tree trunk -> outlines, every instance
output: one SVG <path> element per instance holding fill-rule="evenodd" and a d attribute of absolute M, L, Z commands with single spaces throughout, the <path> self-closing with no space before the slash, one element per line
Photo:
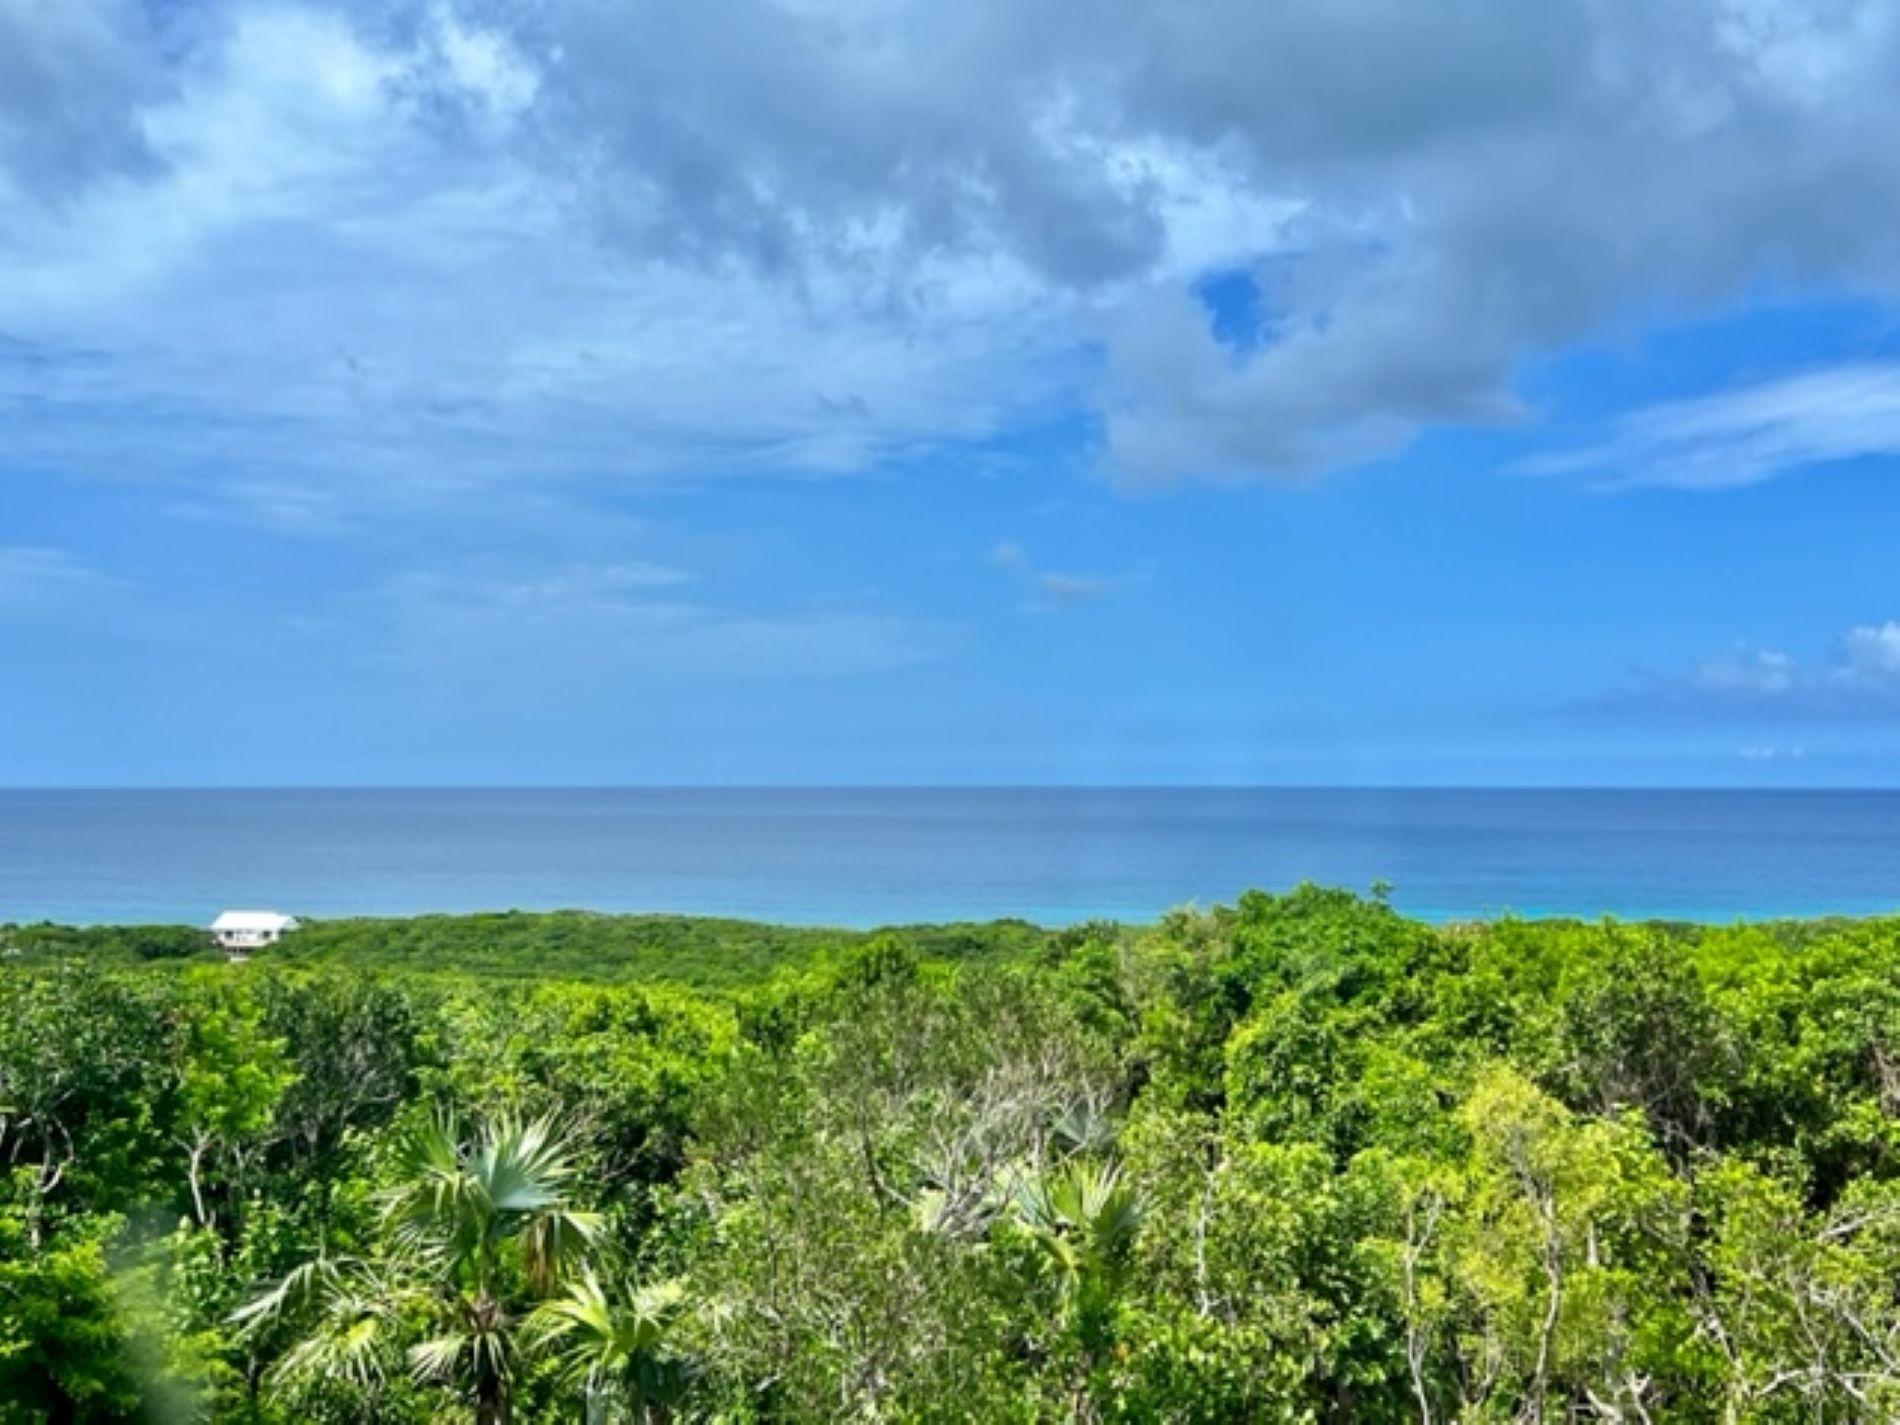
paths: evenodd
<path fill-rule="evenodd" d="M 208 1142 L 201 1136 L 194 1140 L 189 1149 L 188 1166 L 188 1184 L 193 1203 L 195 1220 L 200 1227 L 211 1226 L 203 1192 L 202 1173 L 203 1157 L 209 1146 Z"/>
<path fill-rule="evenodd" d="M 498 1375 L 485 1375 L 476 1381 L 474 1425 L 509 1425 L 512 1415 L 511 1393 L 507 1379 Z"/>

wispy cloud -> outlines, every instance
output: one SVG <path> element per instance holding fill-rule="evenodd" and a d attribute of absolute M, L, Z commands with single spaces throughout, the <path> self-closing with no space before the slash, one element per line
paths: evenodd
<path fill-rule="evenodd" d="M 48 547 L 15 546 L 0 548 L 0 612 L 37 612 L 109 586 L 113 580 L 67 551 Z"/>
<path fill-rule="evenodd" d="M 546 678 L 554 689 L 577 677 L 595 686 L 671 680 L 827 677 L 890 670 L 941 655 L 952 633 L 942 625 L 871 610 L 830 606 L 755 611 L 660 592 L 689 582 L 690 575 L 663 565 L 622 562 L 573 565 L 523 574 L 419 571 L 399 577 L 357 618 L 378 658 L 407 665 L 504 668 Z"/>
<path fill-rule="evenodd" d="M 1004 540 L 991 553 L 993 563 L 1017 576 L 1033 596 L 1027 606 L 1033 611 L 1044 612 L 1102 598 L 1122 586 L 1125 580 L 1101 574 L 1066 572 L 1038 567 L 1023 547 L 1014 541 Z"/>
<path fill-rule="evenodd" d="M 1801 469 L 1864 457 L 1900 455 L 1900 362 L 1859 362 L 1803 373 L 1704 397 L 1649 406 L 1620 421 L 1607 442 L 1524 461 L 1519 471 L 1533 475 L 1585 475 L 1609 490 L 1653 486 L 1709 491 L 1755 484 Z"/>

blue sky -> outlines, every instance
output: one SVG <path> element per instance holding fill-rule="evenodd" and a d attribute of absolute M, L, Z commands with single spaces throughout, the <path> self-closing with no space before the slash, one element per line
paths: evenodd
<path fill-rule="evenodd" d="M 605 783 L 1265 783 L 1900 785 L 1900 246 L 1900 5 L 1695 0 L 1673 7 L 1355 0 L 1318 8 L 1208 0 L 1103 12 L 1078 0 L 789 0 L 303 3 L 0 0 L 0 784 Z"/>

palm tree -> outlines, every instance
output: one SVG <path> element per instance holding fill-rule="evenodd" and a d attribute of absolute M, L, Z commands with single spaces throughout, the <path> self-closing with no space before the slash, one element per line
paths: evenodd
<path fill-rule="evenodd" d="M 270 1372 L 273 1386 L 284 1393 L 320 1384 L 347 1389 L 364 1409 L 366 1419 L 380 1418 L 379 1406 L 397 1356 L 394 1325 L 414 1299 L 409 1285 L 381 1274 L 369 1263 L 357 1258 L 319 1258 L 293 1269 L 275 1288 L 234 1313 L 231 1319 L 250 1334 L 291 1315 L 312 1317 L 311 1326 L 279 1358 Z"/>
<path fill-rule="evenodd" d="M 1078 1349 L 1078 1371 L 1071 1384 L 1070 1413 L 1077 1420 L 1094 1418 L 1088 1406 L 1090 1378 L 1112 1342 L 1115 1308 L 1130 1268 L 1132 1250 L 1144 1213 L 1144 1202 L 1135 1191 L 1121 1185 L 1118 1167 L 1073 1159 L 1042 1176 L 1026 1178 L 1017 1187 L 1013 1203 L 1015 1219 L 1026 1232 L 1056 1284 L 1060 1324 Z"/>
<path fill-rule="evenodd" d="M 367 1398 L 379 1394 L 396 1359 L 398 1338 L 411 1323 L 420 1322 L 427 1335 L 404 1353 L 414 1379 L 450 1388 L 473 1407 L 474 1425 L 505 1425 L 510 1418 L 527 1308 L 571 1282 L 600 1234 L 598 1218 L 573 1208 L 567 1191 L 574 1171 L 572 1148 L 551 1119 L 497 1119 L 472 1140 L 464 1140 L 453 1117 L 441 1115 L 415 1126 L 399 1140 L 395 1157 L 399 1184 L 382 1195 L 380 1251 L 371 1259 L 320 1259 L 294 1271 L 272 1291 L 238 1312 L 235 1319 L 254 1326 L 314 1307 L 312 1328 L 280 1361 L 274 1373 L 286 1388 L 321 1381 L 350 1385 Z"/>
<path fill-rule="evenodd" d="M 1092 1295 L 1104 1293 L 1112 1296 L 1125 1277 L 1130 1251 L 1145 1209 L 1139 1195 L 1119 1183 L 1119 1168 L 1072 1160 L 1048 1174 L 1021 1182 L 1015 1196 L 1016 1214 L 1055 1277 L 1065 1310 L 1073 1311 Z"/>
<path fill-rule="evenodd" d="M 685 1290 L 675 1281 L 642 1286 L 628 1282 L 611 1294 L 589 1268 L 561 1296 L 543 1303 L 529 1320 L 528 1337 L 552 1352 L 566 1378 L 579 1384 L 585 1392 L 589 1425 L 620 1417 L 645 1425 L 666 1421 L 688 1379 L 684 1363 L 668 1349 L 667 1337 L 685 1309 Z"/>

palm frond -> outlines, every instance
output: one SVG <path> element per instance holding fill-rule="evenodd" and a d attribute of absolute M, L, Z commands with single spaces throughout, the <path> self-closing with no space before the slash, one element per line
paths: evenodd
<path fill-rule="evenodd" d="M 547 1116 L 527 1121 L 504 1118 L 491 1128 L 474 1154 L 476 1174 L 482 1179 L 497 1211 L 536 1212 L 559 1200 L 562 1186 L 574 1171 L 571 1149 L 555 1118 Z"/>
<path fill-rule="evenodd" d="M 275 1286 L 229 1314 L 227 1321 L 243 1330 L 253 1330 L 301 1309 L 338 1284 L 346 1264 L 334 1258 L 317 1257 L 292 1269 Z"/>
<path fill-rule="evenodd" d="M 563 1375 L 597 1390 L 615 1384 L 644 1397 L 662 1389 L 662 1382 L 684 1380 L 683 1366 L 667 1354 L 667 1338 L 686 1308 L 685 1288 L 675 1280 L 639 1286 L 626 1281 L 609 1290 L 590 1269 L 571 1282 L 563 1295 L 541 1304 L 530 1319 L 525 1338 L 553 1354 Z"/>
<path fill-rule="evenodd" d="M 456 1331 L 442 1334 L 411 1346 L 407 1356 L 412 1374 L 419 1381 L 433 1383 L 448 1383 L 457 1379 L 464 1357 L 470 1353 L 470 1339 L 467 1333 Z"/>
<path fill-rule="evenodd" d="M 493 1213 L 491 1198 L 460 1144 L 457 1122 L 444 1112 L 411 1127 L 398 1141 L 394 1161 L 400 1174 L 400 1184 L 379 1194 L 386 1224 L 403 1247 L 417 1252 L 439 1247 L 454 1256 L 473 1249 L 486 1232 Z"/>
<path fill-rule="evenodd" d="M 611 1309 L 604 1289 L 595 1273 L 589 1268 L 567 1286 L 566 1294 L 539 1304 L 530 1318 L 528 1329 L 530 1336 L 544 1343 L 577 1334 L 599 1337 L 611 1334 Z"/>
<path fill-rule="evenodd" d="M 274 1365 L 271 1375 L 279 1386 L 323 1382 L 347 1384 L 364 1393 L 374 1393 L 386 1381 L 394 1362 L 397 1309 L 396 1298 L 377 1289 L 373 1280 L 364 1276 L 347 1286 L 341 1285 L 323 1300 L 321 1314 L 315 1326 Z"/>
<path fill-rule="evenodd" d="M 397 1369 L 404 1356 L 398 1340 L 425 1336 L 406 1351 L 409 1372 L 417 1381 L 446 1386 L 470 1398 L 505 1403 L 512 1394 L 518 1359 L 528 1340 L 519 1312 L 537 1298 L 549 1297 L 573 1282 L 603 1233 L 601 1217 L 572 1207 L 567 1193 L 575 1159 L 570 1141 L 552 1118 L 496 1120 L 472 1142 L 464 1139 L 454 1117 L 445 1113 L 409 1126 L 396 1141 L 393 1166 L 397 1185 L 380 1194 L 382 1236 L 375 1264 L 318 1259 L 299 1268 L 232 1318 L 243 1328 L 295 1314 L 313 1323 L 277 1371 L 286 1381 L 325 1379 L 373 1384 Z M 571 1330 L 618 1341 L 581 1374 L 633 1351 L 636 1373 L 669 1369 L 637 1354 L 658 1337 L 643 1321 L 665 1310 L 666 1297 L 628 1298 L 643 1305 L 630 1317 L 594 1283 L 599 1322 L 588 1327 L 585 1292 L 564 1296 L 570 1325 L 556 1332 L 557 1312 L 535 1313 L 535 1330 L 551 1341 Z"/>
<path fill-rule="evenodd" d="M 1118 1167 L 1071 1161 L 1053 1172 L 1019 1182 L 1014 1197 L 1015 1213 L 1068 1291 L 1090 1272 L 1117 1271 L 1139 1230 L 1145 1207 L 1139 1195 L 1121 1184 Z"/>

